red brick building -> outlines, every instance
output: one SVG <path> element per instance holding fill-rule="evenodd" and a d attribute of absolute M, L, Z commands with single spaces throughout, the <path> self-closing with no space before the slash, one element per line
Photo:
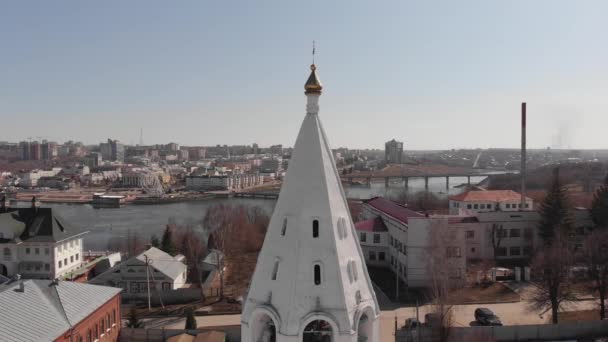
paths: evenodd
<path fill-rule="evenodd" d="M 117 341 L 120 331 L 120 293 L 121 289 L 109 287 L 63 281 L 37 280 L 30 279 L 26 280 L 12 280 L 0 285 L 0 303 L 11 310 L 0 310 L 0 336 L 10 337 L 10 341 L 61 341 L 72 342 Z"/>

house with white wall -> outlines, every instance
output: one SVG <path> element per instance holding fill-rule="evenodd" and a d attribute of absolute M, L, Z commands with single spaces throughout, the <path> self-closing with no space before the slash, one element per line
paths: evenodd
<path fill-rule="evenodd" d="M 181 288 L 186 284 L 187 278 L 187 267 L 184 263 L 184 258 L 180 255 L 174 257 L 155 247 L 152 247 L 147 250 L 118 264 L 90 280 L 89 283 L 94 284 L 123 288 L 123 293 L 130 294 L 146 293 L 148 289 L 148 278 L 150 282 L 150 289 L 154 290 L 167 291 Z"/>
<path fill-rule="evenodd" d="M 429 253 L 442 254 L 432 250 L 432 233 L 438 229 L 451 237 L 443 242 L 444 246 L 438 248 L 450 250 L 449 262 L 454 270 L 453 278 L 462 280 L 465 278 L 466 258 L 463 232 L 457 229 L 451 229 L 447 217 L 429 217 L 383 197 L 377 197 L 363 202 L 360 220 L 355 225 L 364 255 L 366 264 L 374 266 L 383 266 L 391 269 L 407 285 L 413 287 L 427 287 L 430 279 Z M 380 253 L 385 253 L 384 259 L 380 261 Z"/>
<path fill-rule="evenodd" d="M 485 190 L 481 191 L 467 191 L 460 194 L 449 197 L 449 206 L 451 215 L 470 214 L 482 212 L 499 211 L 529 211 L 534 209 L 533 205 L 533 201 L 530 197 L 525 197 L 525 204 L 522 208 L 521 201 L 521 194 L 511 190 Z"/>
<path fill-rule="evenodd" d="M 28 208 L 10 208 L 3 205 L 0 209 L 0 275 L 11 277 L 20 274 L 22 278 L 43 279 L 53 279 L 67 276 L 83 264 L 83 237 L 87 232 L 78 230 L 70 225 L 65 221 L 50 208 L 40 208 L 34 205 Z"/>

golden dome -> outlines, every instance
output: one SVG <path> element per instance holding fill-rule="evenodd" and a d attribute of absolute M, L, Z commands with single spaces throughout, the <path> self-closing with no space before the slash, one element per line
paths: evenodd
<path fill-rule="evenodd" d="M 305 94 L 321 94 L 322 86 L 322 85 L 318 78 L 316 74 L 316 68 L 315 64 L 312 64 L 310 68 L 311 68 L 311 73 L 306 83 L 305 84 Z"/>

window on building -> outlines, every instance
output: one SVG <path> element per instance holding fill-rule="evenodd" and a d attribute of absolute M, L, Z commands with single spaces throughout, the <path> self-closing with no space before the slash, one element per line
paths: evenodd
<path fill-rule="evenodd" d="M 66 265 L 67 267 L 68 263 L 67 260 L 69 259 L 65 258 L 64 261 L 64 265 Z"/>
<path fill-rule="evenodd" d="M 38 264 L 39 265 L 35 265 L 35 271 L 40 271 L 42 266 Z"/>
<path fill-rule="evenodd" d="M 520 256 L 521 254 L 521 248 L 518 246 L 512 246 L 514 247 L 510 247 L 509 254 L 510 252 L 510 256 Z"/>
<path fill-rule="evenodd" d="M 94 338 L 95 340 L 99 339 L 99 333 L 98 326 L 96 323 L 94 326 Z"/>
<path fill-rule="evenodd" d="M 110 317 L 109 313 L 107 314 L 106 315 L 106 327 L 107 331 L 109 331 L 111 327 Z"/>
<path fill-rule="evenodd" d="M 92 331 L 90 328 L 87 333 L 86 340 L 88 342 L 93 342 L 93 338 Z"/>
<path fill-rule="evenodd" d="M 78 253 L 76 254 L 75 255 L 75 260 L 79 260 L 79 253 Z"/>
<path fill-rule="evenodd" d="M 284 218 L 282 227 L 281 234 L 283 236 L 285 236 L 287 227 L 287 218 Z"/>
<path fill-rule="evenodd" d="M 474 206 L 474 209 L 479 209 L 479 205 L 478 204 L 474 204 L 473 208 Z"/>
<path fill-rule="evenodd" d="M 130 281 L 130 293 L 138 293 L 139 291 L 139 284 L 138 286 L 137 282 L 132 281 L 131 283 Z"/>
<path fill-rule="evenodd" d="M 26 248 L 26 250 L 25 248 L 26 254 L 30 254 L 30 248 Z"/>
<path fill-rule="evenodd" d="M 319 264 L 315 264 L 314 267 L 314 284 L 316 285 L 320 285 L 321 283 L 321 267 Z"/>
<path fill-rule="evenodd" d="M 272 273 L 272 280 L 276 280 L 277 278 L 278 271 L 279 265 L 279 260 L 275 260 L 275 261 Z"/>
<path fill-rule="evenodd" d="M 526 203 L 525 206 L 525 208 L 529 208 L 529 203 Z"/>
<path fill-rule="evenodd" d="M 477 248 L 472 247 L 471 250 L 472 253 L 475 253 L 476 249 Z"/>
<path fill-rule="evenodd" d="M 100 322 L 100 330 L 102 337 L 105 332 L 105 320 L 102 318 Z"/>
<path fill-rule="evenodd" d="M 162 285 L 162 290 L 171 290 L 171 283 L 167 282 L 163 282 Z"/>
<path fill-rule="evenodd" d="M 318 238 L 319 234 L 319 221 L 315 219 L 316 220 L 313 220 L 312 228 L 313 230 L 313 238 Z"/>
<path fill-rule="evenodd" d="M 40 250 L 37 246 L 35 249 L 34 247 L 34 254 L 39 255 L 40 254 Z"/>
<path fill-rule="evenodd" d="M 376 255 L 375 251 L 369 251 L 369 259 L 373 261 L 377 260 L 376 259 Z"/>
<path fill-rule="evenodd" d="M 461 269 L 459 268 L 450 268 L 448 272 L 450 278 L 460 278 L 461 276 Z"/>
<path fill-rule="evenodd" d="M 447 247 L 446 251 L 447 257 L 453 257 L 451 258 L 461 257 L 461 252 L 460 247 Z"/>
<path fill-rule="evenodd" d="M 467 209 L 472 209 L 472 205 L 471 204 L 467 204 Z"/>
<path fill-rule="evenodd" d="M 510 209 L 511 208 L 511 204 L 510 203 L 506 203 L 506 205 L 505 205 L 507 209 Z"/>
<path fill-rule="evenodd" d="M 391 264 L 391 266 L 394 262 L 394 257 L 392 254 L 390 259 L 391 261 L 390 260 Z"/>
<path fill-rule="evenodd" d="M 50 271 L 50 264 L 46 263 L 45 262 L 44 267 L 45 271 Z"/>
<path fill-rule="evenodd" d="M 487 204 L 486 208 L 488 209 L 492 209 L 492 204 Z"/>
<path fill-rule="evenodd" d="M 385 252 L 379 252 L 378 257 L 379 261 L 385 261 Z"/>
<path fill-rule="evenodd" d="M 507 251 L 506 247 L 500 247 L 496 249 L 496 256 L 506 256 Z"/>
<path fill-rule="evenodd" d="M 366 242 L 366 233 L 364 232 L 360 232 L 360 242 Z"/>
<path fill-rule="evenodd" d="M 467 230 L 469 231 L 465 231 L 465 238 L 468 239 L 473 239 L 475 235 L 473 230 Z"/>
<path fill-rule="evenodd" d="M 58 268 L 61 268 L 62 267 L 62 263 L 61 259 L 58 263 Z"/>
<path fill-rule="evenodd" d="M 112 324 L 114 325 L 116 322 L 116 311 L 114 308 L 112 311 Z"/>
<path fill-rule="evenodd" d="M 74 261 L 74 256 L 70 256 L 70 263 L 73 263 Z"/>
<path fill-rule="evenodd" d="M 510 237 L 513 238 L 517 238 L 521 236 L 521 230 L 519 229 L 510 229 Z"/>
<path fill-rule="evenodd" d="M 50 249 L 49 248 L 45 248 L 45 255 L 49 255 L 50 253 Z"/>
<path fill-rule="evenodd" d="M 373 234 L 373 242 L 377 244 L 378 243 L 380 243 L 380 234 Z"/>
<path fill-rule="evenodd" d="M 393 245 L 393 239 L 392 235 L 389 235 L 390 246 L 391 245 Z"/>
<path fill-rule="evenodd" d="M 3 250 L 3 255 L 5 259 L 10 259 L 11 257 L 11 249 L 7 247 L 6 246 Z"/>

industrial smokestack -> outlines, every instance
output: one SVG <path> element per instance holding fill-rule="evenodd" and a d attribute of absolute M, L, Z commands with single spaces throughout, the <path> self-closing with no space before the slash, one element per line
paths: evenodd
<path fill-rule="evenodd" d="M 521 108 L 521 167 L 520 171 L 521 181 L 521 200 L 520 207 L 522 210 L 525 209 L 526 199 L 526 138 L 526 103 L 522 101 Z"/>

